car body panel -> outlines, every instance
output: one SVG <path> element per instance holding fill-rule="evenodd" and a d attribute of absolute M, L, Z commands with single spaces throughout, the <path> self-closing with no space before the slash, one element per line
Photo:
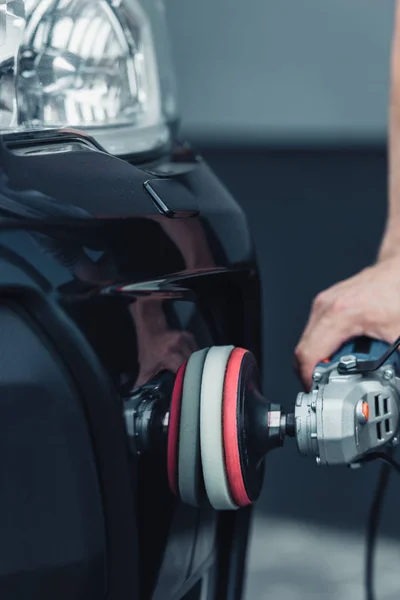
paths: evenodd
<path fill-rule="evenodd" d="M 109 155 L 90 144 L 85 136 L 67 131 L 38 136 L 32 152 L 20 153 L 25 143 L 18 137 L 2 138 L 0 153 L 0 284 L 4 297 L 24 307 L 56 344 L 61 359 L 77 381 L 95 453 L 106 524 L 115 523 L 112 536 L 122 538 L 110 545 L 110 530 L 106 528 L 108 593 L 109 598 L 182 598 L 203 577 L 214 570 L 213 582 L 204 598 L 218 600 L 240 598 L 250 510 L 217 514 L 209 507 L 197 509 L 182 505 L 168 490 L 164 447 L 154 455 L 134 457 L 128 453 L 120 404 L 122 391 L 137 388 L 165 369 L 174 372 L 192 351 L 212 345 L 232 344 L 249 348 L 261 362 L 260 287 L 257 264 L 245 215 L 203 160 L 179 144 L 169 155 L 149 164 L 136 165 Z M 96 403 L 90 396 L 97 393 L 108 395 L 108 402 Z M 111 501 L 110 484 L 124 497 Z M 145 186 L 153 182 L 162 205 Z M 119 465 L 113 475 L 109 456 L 113 454 Z M 66 151 L 60 147 L 78 140 L 80 144 Z M 111 453 L 108 445 L 121 437 Z M 115 579 L 122 569 L 125 573 L 118 584 Z M 94 364 L 86 370 L 85 360 Z"/>

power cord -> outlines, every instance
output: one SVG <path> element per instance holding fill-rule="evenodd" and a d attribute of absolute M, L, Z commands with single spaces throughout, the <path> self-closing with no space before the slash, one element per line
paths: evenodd
<path fill-rule="evenodd" d="M 372 453 L 362 462 L 371 462 L 377 460 L 384 462 L 388 466 L 392 467 L 394 469 L 400 474 L 400 463 L 396 462 L 392 457 L 392 450 L 385 453 Z"/>
<path fill-rule="evenodd" d="M 400 474 L 400 464 L 395 461 L 392 457 L 393 449 L 386 453 L 372 453 L 362 461 L 365 462 L 371 462 L 377 460 L 385 462 L 380 472 L 372 504 L 370 510 L 368 520 L 366 542 L 365 569 L 365 580 L 366 600 L 375 600 L 374 585 L 374 566 L 375 554 L 378 530 L 381 517 L 384 498 L 390 481 L 391 470 L 393 469 Z"/>

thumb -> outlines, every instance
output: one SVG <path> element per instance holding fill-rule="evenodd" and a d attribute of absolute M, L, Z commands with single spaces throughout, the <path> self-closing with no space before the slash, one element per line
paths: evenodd
<path fill-rule="evenodd" d="M 295 355 L 296 367 L 305 386 L 309 390 L 312 384 L 312 375 L 315 368 L 316 364 L 323 360 L 328 359 L 347 341 L 354 336 L 363 335 L 363 332 L 353 324 L 345 328 L 333 322 L 328 316 L 318 320 L 311 329 L 306 330 L 299 342 L 295 350 Z"/>

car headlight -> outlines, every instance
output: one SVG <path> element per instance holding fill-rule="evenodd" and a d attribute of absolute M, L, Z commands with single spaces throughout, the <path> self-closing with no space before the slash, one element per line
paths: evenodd
<path fill-rule="evenodd" d="M 176 118 L 175 87 L 169 52 L 163 0 L 0 0 L 0 131 L 69 127 L 81 128 L 89 133 L 111 154 L 124 155 L 153 150 L 168 143 L 170 134 L 169 126 Z"/>

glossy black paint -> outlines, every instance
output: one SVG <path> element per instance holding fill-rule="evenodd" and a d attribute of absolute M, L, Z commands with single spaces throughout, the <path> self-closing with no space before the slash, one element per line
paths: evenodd
<path fill-rule="evenodd" d="M 209 509 L 196 510 L 179 504 L 168 491 L 164 453 L 136 458 L 129 457 L 123 426 L 120 393 L 124 386 L 139 386 L 164 369 L 175 372 L 194 350 L 213 344 L 232 344 L 249 348 L 261 363 L 261 330 L 260 287 L 256 259 L 244 214 L 206 164 L 187 147 L 177 145 L 169 156 L 140 167 L 102 152 L 88 137 L 68 131 L 29 136 L 28 141 L 18 136 L 2 137 L 0 151 L 0 283 L 3 293 L 22 303 L 52 340 L 78 385 L 94 448 L 105 513 L 110 598 L 174 598 L 189 590 L 214 564 L 217 574 L 209 600 L 240 598 L 250 510 L 217 515 Z M 156 180 L 157 195 L 169 206 L 179 193 L 179 210 L 162 210 L 146 189 L 146 183 Z"/>

